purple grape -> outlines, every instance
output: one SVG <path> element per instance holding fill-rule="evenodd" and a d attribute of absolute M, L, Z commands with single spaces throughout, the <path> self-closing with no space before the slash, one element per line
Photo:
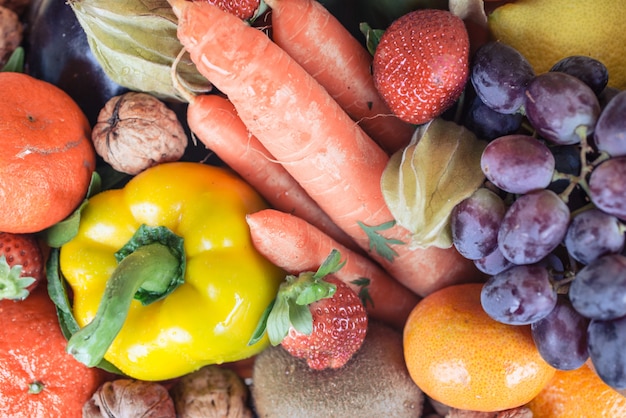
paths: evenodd
<path fill-rule="evenodd" d="M 506 211 L 505 203 L 496 193 L 486 188 L 479 188 L 469 197 L 463 200 L 452 209 L 450 220 L 452 239 L 454 246 L 461 255 L 468 259 L 474 260 L 482 258 L 494 250 L 497 246 L 497 236 L 501 221 Z"/>
<path fill-rule="evenodd" d="M 558 295 L 555 307 L 547 316 L 531 324 L 531 333 L 536 346 L 543 359 L 554 368 L 561 370 L 574 370 L 583 365 L 588 358 L 587 328 L 590 321 L 575 310 L 566 295 Z"/>
<path fill-rule="evenodd" d="M 535 77 L 527 86 L 525 104 L 526 115 L 530 123 L 542 137 L 556 144 L 566 145 L 580 143 L 581 135 L 585 136 L 592 133 L 600 112 L 600 106 L 596 95 L 586 84 L 577 78 L 568 74 L 560 72 L 548 72 Z"/>
<path fill-rule="evenodd" d="M 580 175 L 581 167 L 580 150 L 578 146 L 574 145 L 557 145 L 549 147 L 555 159 L 555 171 L 565 174 L 576 176 Z M 552 182 L 548 187 L 548 188 L 556 193 L 560 193 L 565 190 L 570 183 L 570 181 L 566 179 L 560 179 Z"/>
<path fill-rule="evenodd" d="M 565 236 L 569 222 L 570 213 L 566 204 L 553 191 L 542 189 L 519 197 L 509 208 L 502 222 L 498 235 L 498 246 L 503 255 L 514 264 L 522 265 L 536 263 L 552 252 L 562 241 Z"/>
<path fill-rule="evenodd" d="M 497 246 L 491 253 L 478 260 L 474 260 L 474 263 L 478 270 L 488 275 L 495 275 L 504 271 L 515 265 L 504 257 Z"/>
<path fill-rule="evenodd" d="M 493 276 L 484 284 L 481 293 L 481 303 L 484 310 L 490 317 L 499 322 L 511 325 L 526 325 L 531 324 L 547 316 L 554 308 L 557 298 L 557 294 L 551 283 L 549 271 L 546 267 L 537 265 L 512 266 L 503 272 Z"/>
<path fill-rule="evenodd" d="M 588 344 L 590 357 L 597 374 L 605 383 L 615 389 L 626 389 L 626 317 L 622 317 L 614 320 L 592 320 L 588 327 Z"/>
<path fill-rule="evenodd" d="M 602 111 L 595 126 L 594 137 L 594 141 L 596 146 L 599 151 L 605 151 L 613 157 L 626 156 L 626 90 L 617 94 L 606 106 Z"/>
<path fill-rule="evenodd" d="M 577 273 L 569 288 L 569 296 L 573 306 L 580 314 L 591 319 L 608 320 L 626 316 L 626 257 L 619 254 L 611 254 L 600 257 L 588 264 Z"/>
<path fill-rule="evenodd" d="M 622 226 L 617 218 L 594 208 L 578 213 L 571 221 L 566 234 L 564 242 L 567 249 L 571 256 L 580 263 L 587 264 L 603 255 L 614 253 L 620 253 L 624 247 L 625 238 Z"/>
<path fill-rule="evenodd" d="M 492 109 L 482 102 L 479 97 L 474 97 L 464 121 L 464 125 L 475 134 L 478 138 L 490 141 L 501 136 L 514 133 L 520 128 L 524 118 L 523 114 L 519 113 L 509 114 L 500 113 Z"/>
<path fill-rule="evenodd" d="M 470 76 L 471 82 L 477 94 L 486 105 L 498 112 L 508 114 L 517 113 L 524 104 L 524 95 L 527 84 L 535 75 L 532 67 L 525 57 L 514 48 L 500 42 L 490 42 L 481 46 L 474 54 Z"/>
<path fill-rule="evenodd" d="M 510 193 L 523 194 L 532 191 L 546 188 L 551 182 L 555 167 L 555 159 L 547 146 L 535 138 L 527 135 L 513 134 L 498 138 L 488 143 L 481 156 L 481 168 L 488 180 L 501 189 Z"/>
<path fill-rule="evenodd" d="M 557 71 L 566 73 L 579 79 L 589 86 L 593 90 L 596 95 L 600 94 L 607 85 L 609 76 L 607 67 L 601 62 L 588 56 L 577 55 L 564 58 L 558 61 L 549 71 Z"/>
<path fill-rule="evenodd" d="M 594 204 L 601 210 L 607 213 L 615 216 L 622 220 L 626 220 L 626 157 L 617 157 L 605 161 L 593 169 L 589 179 L 589 196 Z"/>

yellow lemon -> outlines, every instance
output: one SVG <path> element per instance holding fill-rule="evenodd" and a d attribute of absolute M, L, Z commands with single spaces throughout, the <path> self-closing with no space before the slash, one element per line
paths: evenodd
<path fill-rule="evenodd" d="M 498 7 L 488 16 L 489 28 L 494 38 L 512 46 L 525 56 L 538 74 L 548 71 L 557 61 L 571 55 L 586 55 L 601 61 L 609 71 L 609 86 L 619 89 L 626 89 L 626 31 L 623 26 L 626 18 L 626 0 L 519 0 Z"/>

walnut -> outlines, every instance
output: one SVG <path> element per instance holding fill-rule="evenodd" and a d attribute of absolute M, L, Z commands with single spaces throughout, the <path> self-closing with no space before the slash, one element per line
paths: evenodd
<path fill-rule="evenodd" d="M 165 387 L 158 383 L 127 379 L 120 379 L 103 383 L 96 391 L 92 397 L 83 407 L 83 418 L 115 418 L 132 417 L 155 418 L 176 418 L 176 414 L 173 401 Z"/>
<path fill-rule="evenodd" d="M 0 6 L 4 7 L 13 11 L 19 15 L 21 15 L 27 10 L 31 3 L 31 0 L 0 0 Z"/>
<path fill-rule="evenodd" d="M 23 26 L 16 12 L 4 6 L 0 6 L 0 68 L 5 65 L 14 50 L 22 43 L 23 37 Z"/>
<path fill-rule="evenodd" d="M 183 155 L 188 142 L 187 136 L 176 114 L 157 98 L 147 93 L 129 92 L 110 99 L 100 111 L 97 122 L 92 131 L 92 138 L 96 152 L 117 171 L 133 175 L 160 163 L 179 160 Z"/>
<path fill-rule="evenodd" d="M 200 417 L 213 418 L 252 418 L 252 413 L 247 403 L 249 393 L 248 388 L 240 377 L 233 370 L 213 365 L 202 368 L 195 372 L 184 376 L 172 387 L 171 392 L 178 417 L 183 418 L 196 418 Z"/>
<path fill-rule="evenodd" d="M 528 408 L 524 406 L 519 407 L 497 412 L 480 412 L 451 408 L 445 418 L 532 418 L 533 416 L 532 411 Z"/>

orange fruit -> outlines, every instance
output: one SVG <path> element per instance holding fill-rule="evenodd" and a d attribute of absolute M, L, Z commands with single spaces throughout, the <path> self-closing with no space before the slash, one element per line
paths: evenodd
<path fill-rule="evenodd" d="M 95 166 L 96 156 L 91 140 L 91 128 L 85 115 L 69 95 L 54 85 L 22 73 L 0 72 L 0 170 L 0 231 L 15 233 L 31 233 L 38 232 L 64 219 L 73 212 L 85 197 Z"/>
<path fill-rule="evenodd" d="M 577 369 L 569 371 L 556 371 L 555 375 L 547 385 L 528 405 L 533 413 L 534 418 L 602 418 L 626 417 L 626 398 L 601 380 L 587 363 Z"/>
<path fill-rule="evenodd" d="M 16 418 L 50 417 L 81 418 L 83 405 L 103 382 L 115 376 L 96 368 L 90 368 L 79 362 L 66 352 L 67 341 L 60 328 L 55 306 L 44 287 L 38 287 L 24 300 L 17 302 L 10 300 L 0 300 L 0 315 L 3 320 L 2 337 L 0 343 L 0 416 Z"/>
<path fill-rule="evenodd" d="M 514 326 L 502 324 L 490 318 L 482 309 L 480 298 L 482 283 L 470 283 L 450 286 L 430 294 L 419 302 L 409 316 L 404 329 L 404 353 L 408 370 L 415 383 L 428 395 L 437 401 L 454 408 L 488 412 L 499 411 L 524 405 L 536 396 L 554 375 L 555 370 L 542 359 L 534 344 L 529 326 Z"/>

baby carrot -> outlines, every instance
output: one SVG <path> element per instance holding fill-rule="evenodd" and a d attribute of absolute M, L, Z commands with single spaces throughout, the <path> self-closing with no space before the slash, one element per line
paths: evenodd
<path fill-rule="evenodd" d="M 190 129 L 205 146 L 214 152 L 222 161 L 256 189 L 273 208 L 292 213 L 308 221 L 344 245 L 353 249 L 357 246 L 346 233 L 340 229 L 279 163 L 276 163 L 271 155 L 249 131 L 238 116 L 234 107 L 227 98 L 215 94 L 197 95 L 190 100 L 187 111 L 187 121 Z"/>
<path fill-rule="evenodd" d="M 393 216 L 387 207 L 380 186 L 380 179 L 389 159 L 388 155 L 353 121 L 321 85 L 314 78 L 262 32 L 208 3 L 169 0 L 178 18 L 178 38 L 190 54 L 199 71 L 230 99 L 247 128 L 283 166 L 339 227 L 347 233 L 397 280 L 421 296 L 453 283 L 475 280 L 478 273 L 472 261 L 463 258 L 453 248 L 441 249 L 434 247 L 414 250 L 410 245 L 410 232 L 393 222 Z"/>
<path fill-rule="evenodd" d="M 375 86 L 371 72 L 372 55 L 322 4 L 315 0 L 266 0 L 265 3 L 272 8 L 272 39 L 320 83 L 354 120 L 384 149 L 390 153 L 405 147 L 409 142 L 414 130 L 413 126 L 395 117 L 381 98 Z"/>
<path fill-rule="evenodd" d="M 334 275 L 358 293 L 362 291 L 367 292 L 372 301 L 366 299 L 365 306 L 370 315 L 400 329 L 403 327 L 409 314 L 419 300 L 413 292 L 401 285 L 370 259 L 346 248 L 312 225 L 296 216 L 272 209 L 267 209 L 247 215 L 246 219 L 250 228 L 252 241 L 258 251 L 272 262 L 291 274 L 297 274 L 304 271 L 316 271 L 333 249 L 338 250 L 346 264 Z"/>

